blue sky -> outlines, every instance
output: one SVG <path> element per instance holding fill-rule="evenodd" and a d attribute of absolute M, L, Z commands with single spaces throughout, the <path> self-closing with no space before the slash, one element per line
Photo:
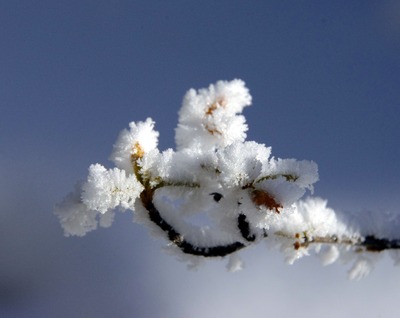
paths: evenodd
<path fill-rule="evenodd" d="M 332 208 L 355 211 L 370 210 L 380 213 L 397 210 L 399 205 L 400 169 L 398 164 L 400 128 L 400 5 L 398 1 L 233 1 L 0 1 L 0 176 L 0 315 L 8 317 L 143 317 L 238 317 L 244 314 L 290 317 L 296 314 L 318 317 L 335 307 L 335 317 L 349 314 L 370 317 L 394 317 L 397 309 L 393 300 L 400 295 L 400 271 L 387 260 L 380 262 L 371 276 L 358 283 L 346 281 L 346 266 L 321 267 L 316 259 L 304 259 L 292 266 L 285 265 L 281 255 L 260 245 L 245 253 L 247 267 L 242 273 L 226 274 L 223 262 L 214 262 L 195 272 L 187 271 L 184 265 L 162 252 L 162 242 L 154 241 L 143 228 L 133 223 L 129 214 L 119 215 L 112 228 L 99 230 L 81 238 L 64 238 L 56 217 L 52 215 L 53 205 L 72 189 L 77 180 L 85 177 L 89 164 L 98 162 L 111 167 L 108 158 L 117 135 L 131 121 L 152 117 L 160 134 L 160 149 L 174 147 L 174 131 L 182 97 L 189 88 L 202 88 L 221 79 L 242 78 L 253 95 L 253 105 L 244 111 L 249 126 L 248 139 L 270 145 L 275 157 L 315 160 L 319 164 L 320 178 L 314 193 L 328 199 Z"/>

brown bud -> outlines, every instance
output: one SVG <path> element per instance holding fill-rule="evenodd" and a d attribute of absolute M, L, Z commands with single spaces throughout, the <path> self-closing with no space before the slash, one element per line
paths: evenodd
<path fill-rule="evenodd" d="M 264 206 L 269 209 L 271 210 L 275 210 L 276 213 L 280 213 L 279 208 L 283 208 L 281 204 L 276 201 L 270 194 L 262 190 L 254 190 L 253 189 L 251 198 L 254 204 L 258 206 Z"/>

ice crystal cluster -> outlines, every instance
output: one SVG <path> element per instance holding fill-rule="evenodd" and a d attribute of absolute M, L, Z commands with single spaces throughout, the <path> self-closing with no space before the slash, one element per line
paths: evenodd
<path fill-rule="evenodd" d="M 111 225 L 116 210 L 129 210 L 133 212 L 134 220 L 148 227 L 153 234 L 167 240 L 166 247 L 176 255 L 194 265 L 205 259 L 229 256 L 228 267 L 232 270 L 240 269 L 242 265 L 237 253 L 243 248 L 264 241 L 282 251 L 289 263 L 313 252 L 320 256 L 324 265 L 340 260 L 354 263 L 349 272 L 351 278 L 358 278 L 368 274 L 379 251 L 399 248 L 396 234 L 382 228 L 374 229 L 362 224 L 356 224 L 328 207 L 324 199 L 312 197 L 301 199 L 307 191 L 312 193 L 314 183 L 318 180 L 318 170 L 315 162 L 290 159 L 279 159 L 271 156 L 271 148 L 253 141 L 246 141 L 247 125 L 242 110 L 251 104 L 252 98 L 243 81 L 236 79 L 231 81 L 220 81 L 204 89 L 188 91 L 184 97 L 175 136 L 176 150 L 170 149 L 161 152 L 157 147 L 159 134 L 154 128 L 155 122 L 149 118 L 144 121 L 130 123 L 129 128 L 121 132 L 114 146 L 110 159 L 116 167 L 108 170 L 100 164 L 90 165 L 87 180 L 77 185 L 74 191 L 56 206 L 56 211 L 66 235 L 82 236 L 100 226 L 107 227 Z"/>

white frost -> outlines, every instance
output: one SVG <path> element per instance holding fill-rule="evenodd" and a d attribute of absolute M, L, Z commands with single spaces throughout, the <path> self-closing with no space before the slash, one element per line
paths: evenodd
<path fill-rule="evenodd" d="M 143 189 L 143 186 L 139 183 L 134 175 L 126 176 L 126 172 L 117 168 L 110 170 L 108 170 L 98 163 L 89 167 L 89 175 L 86 183 L 82 187 L 82 201 L 89 209 L 104 213 L 119 206 L 125 209 L 133 209 L 134 202 L 138 198 L 140 193 Z"/>
<path fill-rule="evenodd" d="M 114 211 L 109 211 L 105 214 L 101 214 L 97 211 L 91 210 L 82 202 L 80 197 L 82 189 L 79 183 L 72 192 L 60 203 L 55 206 L 55 213 L 59 218 L 65 234 L 67 236 L 84 236 L 87 232 L 97 229 L 98 224 L 103 227 L 108 227 L 113 223 Z"/>
<path fill-rule="evenodd" d="M 125 129 L 120 133 L 118 139 L 114 145 L 114 149 L 110 157 L 110 159 L 117 167 L 126 171 L 129 173 L 133 172 L 131 160 L 131 155 L 137 154 L 137 152 L 141 150 L 145 152 L 145 153 L 156 148 L 158 144 L 158 139 L 159 133 L 154 130 L 155 122 L 151 118 L 147 118 L 146 121 L 136 123 L 132 121 L 129 125 L 129 130 Z"/>
<path fill-rule="evenodd" d="M 244 117 L 238 114 L 242 112 L 243 108 L 251 104 L 251 97 L 243 81 L 237 79 L 232 81 L 219 81 L 214 85 L 210 85 L 208 89 L 201 89 L 196 92 L 194 89 L 189 90 L 184 98 L 182 107 L 179 113 L 179 121 L 175 139 L 178 150 L 185 148 L 198 148 L 206 150 L 229 145 L 235 141 L 245 141 L 247 128 Z"/>

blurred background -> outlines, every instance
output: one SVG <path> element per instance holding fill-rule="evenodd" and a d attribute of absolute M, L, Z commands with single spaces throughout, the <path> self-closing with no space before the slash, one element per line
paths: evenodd
<path fill-rule="evenodd" d="M 131 213 L 118 214 L 112 227 L 92 232 L 82 238 L 65 238 L 52 209 L 72 189 L 77 180 L 85 178 L 89 164 L 100 163 L 111 168 L 108 158 L 118 134 L 130 122 L 152 117 L 160 134 L 160 149 L 174 147 L 174 130 L 183 94 L 190 88 L 202 88 L 219 80 L 244 79 L 251 92 L 254 104 L 243 112 L 249 125 L 248 139 L 271 146 L 275 157 L 315 160 L 319 165 L 320 181 L 316 184 L 315 195 L 327 198 L 330 206 L 341 211 L 397 212 L 400 201 L 399 139 L 400 135 L 400 2 L 392 0 L 372 1 L 277 1 L 101 1 L 45 1 L 0 1 L 0 317 L 99 317 L 290 317 L 399 317 L 400 271 L 387 256 L 383 258 L 369 277 L 357 282 L 346 280 L 350 264 L 322 267 L 316 257 L 305 258 L 291 266 L 286 265 L 281 254 L 261 244 L 241 253 L 246 263 L 244 271 L 229 274 L 225 269 L 226 261 L 211 261 L 196 271 L 187 270 L 185 265 L 162 251 L 164 241 L 155 241 L 144 228 L 132 222 Z"/>

